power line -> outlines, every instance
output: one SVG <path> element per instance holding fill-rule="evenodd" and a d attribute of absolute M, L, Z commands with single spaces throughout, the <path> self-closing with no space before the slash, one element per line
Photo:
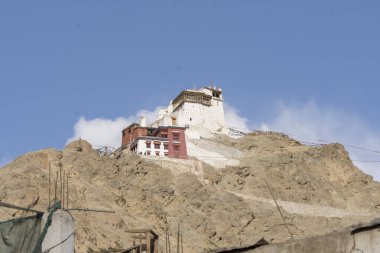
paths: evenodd
<path fill-rule="evenodd" d="M 354 162 L 369 163 L 380 163 L 380 161 L 375 160 L 371 161 L 373 160 L 351 160 Z"/>
<path fill-rule="evenodd" d="M 307 145 L 319 146 L 322 145 L 337 143 L 336 141 L 328 141 L 320 139 L 320 140 L 305 141 L 302 139 L 306 139 L 306 138 L 299 136 L 287 133 L 281 133 L 279 134 L 284 134 L 297 139 L 300 142 Z M 343 143 L 337 142 L 339 143 L 346 147 L 352 148 L 369 152 L 380 154 L 380 151 L 354 145 Z M 273 131 L 255 130 L 251 130 L 253 129 L 246 130 L 234 128 L 231 129 L 233 130 L 237 130 L 241 133 L 245 135 L 256 132 L 261 132 L 265 133 L 267 132 L 271 132 Z M 352 160 L 353 162 L 374 163 L 380 163 L 380 161 L 376 160 Z M 249 131 L 247 134 L 243 133 L 243 131 Z"/>
<path fill-rule="evenodd" d="M 380 151 L 370 149 L 356 146 L 348 144 L 342 143 L 341 143 L 342 145 L 353 148 L 362 150 L 375 153 L 379 153 L 380 155 Z M 317 141 L 326 143 L 330 144 L 334 142 L 331 142 L 323 140 L 319 140 Z"/>

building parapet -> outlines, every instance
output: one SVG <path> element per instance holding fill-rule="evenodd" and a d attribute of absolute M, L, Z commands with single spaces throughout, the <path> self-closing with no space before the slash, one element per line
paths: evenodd
<path fill-rule="evenodd" d="M 211 102 L 212 96 L 198 91 L 186 90 L 187 91 L 183 91 L 173 100 L 172 105 L 173 103 L 173 111 L 174 111 L 182 104 L 186 102 L 197 103 L 208 106 L 211 106 Z"/>

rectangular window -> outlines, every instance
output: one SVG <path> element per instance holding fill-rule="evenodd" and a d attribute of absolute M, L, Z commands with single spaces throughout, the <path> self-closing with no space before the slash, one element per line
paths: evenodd
<path fill-rule="evenodd" d="M 173 147 L 174 151 L 180 151 L 180 146 L 178 145 L 174 145 Z"/>
<path fill-rule="evenodd" d="M 156 149 L 160 149 L 160 144 L 154 144 L 154 148 Z"/>
<path fill-rule="evenodd" d="M 173 133 L 173 140 L 175 141 L 179 141 L 180 139 L 180 134 L 178 133 Z"/>
<path fill-rule="evenodd" d="M 156 152 L 156 156 L 159 156 L 159 152 Z"/>
<path fill-rule="evenodd" d="M 151 148 L 151 143 L 146 143 L 146 146 L 147 148 Z"/>
<path fill-rule="evenodd" d="M 168 156 L 168 153 L 164 153 L 165 156 Z"/>
<path fill-rule="evenodd" d="M 164 144 L 164 149 L 167 150 L 168 150 L 168 144 Z"/>
<path fill-rule="evenodd" d="M 149 155 L 152 153 L 149 151 L 147 151 L 146 154 Z"/>

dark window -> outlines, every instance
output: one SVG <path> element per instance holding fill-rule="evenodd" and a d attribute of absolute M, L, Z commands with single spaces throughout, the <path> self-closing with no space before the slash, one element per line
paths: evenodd
<path fill-rule="evenodd" d="M 179 151 L 180 150 L 180 146 L 176 145 L 173 146 L 175 147 L 173 147 L 175 151 Z"/>
<path fill-rule="evenodd" d="M 149 155 L 152 153 L 149 151 L 147 151 L 146 154 Z"/>
<path fill-rule="evenodd" d="M 160 144 L 154 144 L 154 148 L 156 149 L 160 149 Z"/>
<path fill-rule="evenodd" d="M 164 149 L 167 150 L 168 148 L 168 144 L 164 144 Z"/>
<path fill-rule="evenodd" d="M 159 152 L 156 152 L 156 156 L 159 156 Z"/>
<path fill-rule="evenodd" d="M 151 143 L 146 143 L 146 146 L 147 148 L 151 148 Z"/>
<path fill-rule="evenodd" d="M 173 140 L 175 141 L 179 141 L 180 139 L 180 134 L 178 133 L 173 133 Z"/>
<path fill-rule="evenodd" d="M 165 156 L 168 156 L 168 153 L 164 153 Z"/>
<path fill-rule="evenodd" d="M 190 118 L 190 121 L 192 121 L 192 118 Z"/>

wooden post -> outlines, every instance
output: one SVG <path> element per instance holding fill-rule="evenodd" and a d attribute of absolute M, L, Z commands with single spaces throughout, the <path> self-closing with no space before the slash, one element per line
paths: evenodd
<path fill-rule="evenodd" d="M 140 240 L 140 252 L 138 253 L 142 253 L 142 234 L 141 233 L 139 234 Z"/>
<path fill-rule="evenodd" d="M 67 185 L 66 190 L 67 188 L 67 195 L 66 193 L 67 196 L 67 200 L 66 207 L 68 210 L 69 206 L 69 177 L 67 173 Z"/>
<path fill-rule="evenodd" d="M 180 224 L 178 224 L 177 239 L 177 253 L 180 253 Z"/>
<path fill-rule="evenodd" d="M 49 197 L 48 204 L 48 211 L 50 211 L 51 199 L 51 165 L 49 161 L 49 182 L 48 186 L 49 188 L 49 192 L 48 199 Z"/>
<path fill-rule="evenodd" d="M 181 253 L 183 253 L 183 244 L 182 231 L 181 234 Z"/>
<path fill-rule="evenodd" d="M 55 204 L 57 200 L 57 192 L 58 178 L 58 170 L 56 174 L 56 179 L 54 180 L 55 188 L 54 195 L 55 193 L 54 204 Z"/>
<path fill-rule="evenodd" d="M 146 235 L 146 252 L 148 253 L 152 253 L 151 250 L 151 236 L 150 232 L 147 232 Z"/>
<path fill-rule="evenodd" d="M 159 253 L 159 238 L 157 237 L 154 241 L 154 253 Z"/>
<path fill-rule="evenodd" d="M 62 165 L 63 164 L 59 163 L 59 167 L 60 167 L 59 172 L 59 176 L 60 188 L 59 197 L 61 204 L 62 202 Z"/>
<path fill-rule="evenodd" d="M 63 171 L 62 186 L 62 209 L 65 209 L 65 171 Z"/>
<path fill-rule="evenodd" d="M 168 232 L 168 241 L 169 253 L 171 253 L 171 249 L 170 240 L 170 236 Z"/>
<path fill-rule="evenodd" d="M 168 235 L 169 234 L 165 233 L 165 244 L 166 242 L 165 249 L 166 249 L 165 253 L 168 253 Z"/>

